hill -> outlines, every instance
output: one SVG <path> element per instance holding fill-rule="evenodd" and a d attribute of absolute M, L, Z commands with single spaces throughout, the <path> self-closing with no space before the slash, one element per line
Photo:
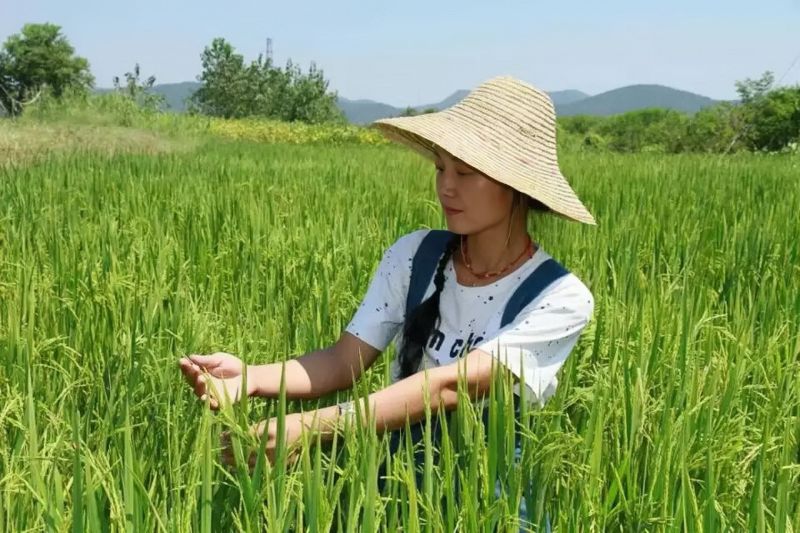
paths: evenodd
<path fill-rule="evenodd" d="M 552 100 L 555 106 L 570 104 L 590 97 L 591 96 L 579 90 L 563 90 L 561 91 L 556 91 L 548 93 Z"/>
<path fill-rule="evenodd" d="M 592 96 L 577 90 L 554 91 L 549 93 L 556 107 L 557 115 L 564 116 L 582 114 L 606 116 L 639 109 L 657 107 L 692 113 L 718 102 L 701 95 L 660 85 L 631 85 Z M 368 99 L 351 100 L 339 95 L 337 104 L 351 123 L 364 124 L 383 118 L 401 115 L 405 109 Z M 154 85 L 154 91 L 165 96 L 169 111 L 182 112 L 186 110 L 186 101 L 200 86 L 199 82 L 186 82 Z M 468 94 L 468 90 L 459 90 L 438 102 L 417 106 L 413 108 L 418 112 L 431 108 L 439 110 L 449 107 L 459 102 Z M 97 92 L 103 92 L 109 89 L 98 89 Z"/>
<path fill-rule="evenodd" d="M 375 120 L 399 115 L 404 112 L 405 108 L 396 107 L 371 100 L 349 100 L 339 96 L 338 104 L 350 122 L 360 124 L 370 123 Z M 439 110 L 455 105 L 468 95 L 469 90 L 459 90 L 438 102 L 415 106 L 414 108 L 418 113 L 431 108 Z M 574 90 L 548 92 L 556 106 L 576 102 L 589 97 L 586 93 Z"/>
<path fill-rule="evenodd" d="M 153 89 L 156 93 L 162 94 L 165 98 L 169 111 L 181 112 L 185 111 L 187 107 L 186 100 L 202 85 L 198 82 L 194 82 L 188 81 L 176 83 L 155 85 Z"/>
<path fill-rule="evenodd" d="M 558 116 L 565 116 L 583 114 L 605 116 L 646 108 L 665 108 L 687 113 L 693 113 L 701 109 L 718 103 L 716 100 L 697 94 L 660 85 L 631 85 L 592 96 L 577 90 L 554 91 L 549 93 L 554 103 Z M 402 114 L 405 110 L 370 100 L 352 101 L 340 98 L 340 106 L 352 123 L 368 123 L 378 119 Z M 455 104 L 469 93 L 465 90 L 459 90 L 439 102 L 415 107 L 418 112 L 429 108 L 442 109 Z"/>
<path fill-rule="evenodd" d="M 718 101 L 697 94 L 660 85 L 631 85 L 565 104 L 556 105 L 557 115 L 564 116 L 583 114 L 604 116 L 623 113 L 639 109 L 650 108 L 664 108 L 689 113 L 693 113 L 705 107 L 713 105 Z"/>
<path fill-rule="evenodd" d="M 378 119 L 398 115 L 402 113 L 402 109 L 394 107 L 390 105 L 366 99 L 352 100 L 339 96 L 337 100 L 337 104 L 347 118 L 349 122 L 359 124 L 368 123 Z"/>

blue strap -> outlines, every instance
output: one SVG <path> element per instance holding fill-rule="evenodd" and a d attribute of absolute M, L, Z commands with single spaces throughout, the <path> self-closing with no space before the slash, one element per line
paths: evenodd
<path fill-rule="evenodd" d="M 569 271 L 551 257 L 536 268 L 519 286 L 508 301 L 504 310 L 500 326 L 501 328 L 512 322 L 523 308 L 541 294 L 541 292 L 557 280 L 569 273 Z"/>
<path fill-rule="evenodd" d="M 408 314 L 420 304 L 434 274 L 439 261 L 448 243 L 454 234 L 446 230 L 431 230 L 422 240 L 413 259 L 411 275 L 406 305 L 406 313 Z"/>
<path fill-rule="evenodd" d="M 446 230 L 431 230 L 423 239 L 412 261 L 412 271 L 406 305 L 407 312 L 420 304 L 432 278 L 439 260 L 448 242 L 454 234 Z M 501 327 L 513 321 L 519 312 L 555 281 L 569 272 L 552 258 L 539 265 L 523 282 L 512 295 L 504 310 Z M 390 433 L 390 452 L 393 456 L 398 449 L 405 432 L 402 428 Z M 424 429 L 424 419 L 411 425 L 411 440 L 415 443 L 421 442 Z M 383 492 L 387 465 L 383 461 L 379 467 L 378 491 Z M 433 441 L 437 446 L 441 436 L 441 429 L 435 417 L 432 424 Z M 424 464 L 424 452 L 418 449 L 415 453 L 417 464 Z M 421 473 L 416 471 L 416 479 L 419 489 L 423 486 Z M 514 394 L 515 413 L 519 413 L 519 397 Z M 488 407 L 483 414 L 483 423 L 488 424 Z M 453 411 L 445 414 L 449 423 Z M 519 443 L 519 433 L 515 431 L 515 440 Z"/>

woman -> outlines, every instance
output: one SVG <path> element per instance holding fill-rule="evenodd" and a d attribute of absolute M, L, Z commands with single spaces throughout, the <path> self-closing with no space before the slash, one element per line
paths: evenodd
<path fill-rule="evenodd" d="M 379 432 L 402 429 L 407 421 L 418 425 L 424 419 L 426 368 L 428 397 L 432 411 L 455 409 L 459 376 L 466 380 L 471 400 L 486 393 L 496 370 L 509 371 L 528 387 L 526 396 L 542 404 L 555 392 L 556 376 L 593 312 L 593 297 L 584 283 L 553 260 L 527 233 L 529 210 L 546 211 L 592 225 L 595 221 L 561 174 L 556 160 L 555 115 L 551 100 L 544 92 L 511 77 L 489 79 L 452 108 L 426 115 L 378 120 L 376 126 L 388 137 L 412 148 L 436 163 L 436 190 L 446 218 L 449 232 L 421 230 L 402 236 L 386 251 L 360 307 L 336 344 L 286 362 L 286 393 L 288 398 L 312 398 L 351 386 L 363 368 L 368 368 L 399 333 L 398 355 L 392 363 L 392 385 L 367 397 Z M 224 394 L 235 400 L 250 395 L 277 397 L 282 363 L 246 366 L 248 391 L 242 391 L 242 361 L 228 353 L 207 356 L 193 355 L 180 360 L 181 369 L 197 395 L 216 409 Z M 305 430 L 319 431 L 324 439 L 331 437 L 342 415 L 353 415 L 352 401 L 286 418 L 286 437 L 289 444 L 297 441 Z M 276 419 L 255 426 L 254 431 L 260 436 L 268 430 L 267 455 L 272 461 L 276 442 Z"/>

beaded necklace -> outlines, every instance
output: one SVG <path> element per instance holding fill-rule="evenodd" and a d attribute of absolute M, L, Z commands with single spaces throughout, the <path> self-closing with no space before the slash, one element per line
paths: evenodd
<path fill-rule="evenodd" d="M 461 237 L 461 253 L 462 259 L 469 272 L 474 276 L 483 280 L 492 278 L 503 274 L 514 264 L 526 254 L 529 254 L 529 259 L 533 254 L 533 242 L 528 234 L 528 243 L 521 254 L 499 271 L 489 271 L 481 273 L 477 273 L 472 269 L 468 254 L 467 243 L 464 234 Z"/>

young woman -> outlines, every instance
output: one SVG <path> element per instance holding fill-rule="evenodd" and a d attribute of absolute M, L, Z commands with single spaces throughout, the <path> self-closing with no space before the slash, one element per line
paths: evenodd
<path fill-rule="evenodd" d="M 397 357 L 392 362 L 392 385 L 367 397 L 379 432 L 398 430 L 424 420 L 426 383 L 432 411 L 456 409 L 459 374 L 466 381 L 471 400 L 487 393 L 495 371 L 511 372 L 518 380 L 523 376 L 528 398 L 542 404 L 555 392 L 557 374 L 592 314 L 594 297 L 580 279 L 553 260 L 528 234 L 528 215 L 532 210 L 547 212 L 592 225 L 594 220 L 560 172 L 556 158 L 555 115 L 551 100 L 544 92 L 511 77 L 489 79 L 452 108 L 431 114 L 381 120 L 375 124 L 384 134 L 432 159 L 436 168 L 436 190 L 450 231 L 419 230 L 402 236 L 386 251 L 360 307 L 336 344 L 286 362 L 286 393 L 289 398 L 313 398 L 350 387 L 363 368 L 368 368 L 395 337 L 399 337 Z M 197 396 L 218 408 L 222 393 L 235 400 L 251 395 L 273 397 L 278 396 L 282 363 L 244 366 L 234 355 L 220 353 L 182 357 L 180 367 Z M 287 444 L 299 440 L 304 431 L 320 432 L 323 438 L 332 437 L 341 416 L 354 412 L 351 401 L 339 405 L 286 417 Z M 278 430 L 274 418 L 252 428 L 259 436 L 268 431 L 267 454 L 272 461 Z M 242 390 L 242 369 L 247 373 L 247 391 Z"/>

